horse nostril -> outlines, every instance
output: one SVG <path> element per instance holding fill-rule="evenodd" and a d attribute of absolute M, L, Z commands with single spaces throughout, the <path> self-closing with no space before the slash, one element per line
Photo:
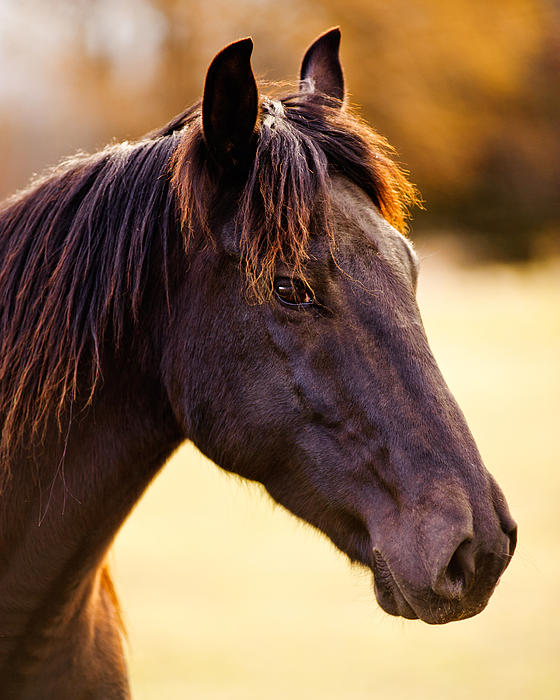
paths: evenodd
<path fill-rule="evenodd" d="M 437 594 L 448 599 L 454 599 L 461 598 L 468 590 L 473 582 L 475 570 L 475 565 L 473 548 L 471 538 L 467 538 L 459 545 L 438 577 L 433 587 L 433 591 Z"/>

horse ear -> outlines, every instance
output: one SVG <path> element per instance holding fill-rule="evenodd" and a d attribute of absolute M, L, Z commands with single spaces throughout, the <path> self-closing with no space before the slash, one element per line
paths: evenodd
<path fill-rule="evenodd" d="M 308 49 L 302 61 L 300 76 L 302 83 L 302 89 L 305 89 L 304 83 L 311 84 L 313 90 L 343 102 L 345 93 L 343 72 L 339 61 L 339 50 L 341 35 L 340 29 L 336 27 L 319 36 Z"/>
<path fill-rule="evenodd" d="M 202 120 L 204 139 L 215 158 L 224 165 L 236 165 L 248 149 L 254 131 L 258 113 L 258 91 L 250 60 L 253 48 L 252 38 L 245 38 L 227 46 L 216 55 L 209 67 L 206 77 L 202 105 Z"/>

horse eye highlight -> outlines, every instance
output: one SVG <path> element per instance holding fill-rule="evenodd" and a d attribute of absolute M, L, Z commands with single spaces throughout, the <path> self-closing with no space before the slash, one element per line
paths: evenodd
<path fill-rule="evenodd" d="M 304 308 L 312 306 L 315 302 L 312 290 L 300 279 L 280 278 L 275 280 L 274 285 L 274 292 L 277 299 L 285 306 L 292 308 Z"/>

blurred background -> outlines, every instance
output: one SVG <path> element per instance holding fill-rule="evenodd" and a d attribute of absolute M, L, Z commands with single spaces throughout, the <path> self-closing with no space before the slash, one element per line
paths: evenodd
<path fill-rule="evenodd" d="M 129 632 L 129 657 L 135 698 L 228 698 L 237 699 L 488 698 L 518 700 L 560 698 L 560 548 L 558 544 L 560 379 L 560 5 L 557 0 L 343 0 L 0 0 L 0 199 L 27 183 L 31 175 L 76 150 L 94 150 L 112 139 L 132 139 L 161 124 L 200 96 L 206 68 L 217 51 L 233 39 L 253 35 L 255 73 L 267 80 L 296 79 L 305 48 L 320 33 L 334 25 L 342 26 L 342 58 L 352 104 L 393 144 L 426 200 L 426 210 L 416 212 L 411 234 L 422 259 L 419 299 L 434 353 L 471 426 L 487 464 L 503 488 L 521 528 L 518 552 L 486 611 L 474 619 L 437 628 L 387 617 L 376 607 L 368 575 L 350 567 L 328 542 L 277 507 L 256 487 L 223 474 L 188 445 L 173 458 L 132 515 L 117 540 L 113 566 Z"/>
<path fill-rule="evenodd" d="M 427 203 L 426 211 L 416 218 L 415 237 L 426 231 L 452 229 L 468 240 L 471 252 L 507 259 L 525 259 L 558 250 L 560 207 L 560 3 L 556 0 L 509 0 L 495 3 L 484 0 L 379 0 L 167 0 L 0 0 L 0 197 L 25 184 L 30 174 L 76 149 L 93 150 L 113 138 L 137 138 L 200 97 L 205 71 L 214 54 L 228 42 L 250 34 L 255 39 L 254 66 L 258 75 L 269 80 L 296 79 L 303 51 L 315 36 L 336 23 L 343 29 L 342 54 L 351 101 L 359 105 L 365 117 L 397 147 L 402 161 L 412 173 Z"/>

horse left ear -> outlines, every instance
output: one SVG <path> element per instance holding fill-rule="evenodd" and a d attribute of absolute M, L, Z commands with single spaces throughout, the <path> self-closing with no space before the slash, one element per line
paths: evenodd
<path fill-rule="evenodd" d="M 343 73 L 339 58 L 339 50 L 341 35 L 340 29 L 336 27 L 319 36 L 308 49 L 302 61 L 300 76 L 302 83 L 302 89 L 305 89 L 304 83 L 311 84 L 313 90 L 340 101 L 342 104 L 345 94 Z"/>
<path fill-rule="evenodd" d="M 223 165 L 229 166 L 235 165 L 242 159 L 249 147 L 254 131 L 258 113 L 258 91 L 250 60 L 253 48 L 252 39 L 246 38 L 228 45 L 217 54 L 210 65 L 206 77 L 202 105 L 202 120 L 204 139 L 214 157 Z"/>

